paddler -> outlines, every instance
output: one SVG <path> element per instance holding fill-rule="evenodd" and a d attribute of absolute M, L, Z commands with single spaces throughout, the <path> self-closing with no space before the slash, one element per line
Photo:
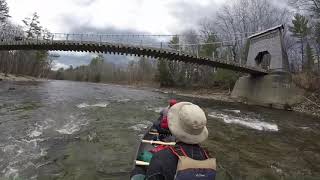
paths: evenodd
<path fill-rule="evenodd" d="M 169 118 L 168 126 L 171 132 L 176 138 L 177 146 L 169 147 L 154 154 L 152 158 L 146 174 L 146 180 L 189 180 L 194 179 L 209 180 L 215 179 L 216 169 L 216 160 L 209 157 L 208 152 L 205 151 L 199 144 L 205 141 L 208 136 L 208 131 L 206 127 L 207 121 L 204 111 L 198 106 L 189 102 L 180 102 L 171 107 L 168 112 L 168 120 Z"/>
<path fill-rule="evenodd" d="M 170 134 L 170 132 L 168 126 L 168 117 L 167 117 L 169 109 L 178 102 L 177 101 L 176 99 L 170 99 L 169 102 L 169 106 L 163 109 L 160 113 L 160 118 L 159 116 L 158 121 L 155 122 L 153 126 L 158 132 L 160 134 Z"/>

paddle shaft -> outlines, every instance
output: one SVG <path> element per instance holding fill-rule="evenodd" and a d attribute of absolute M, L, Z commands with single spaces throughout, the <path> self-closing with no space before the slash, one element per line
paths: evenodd
<path fill-rule="evenodd" d="M 176 142 L 168 142 L 156 141 L 142 140 L 142 143 L 154 144 L 161 145 L 175 146 L 176 144 Z"/>
<path fill-rule="evenodd" d="M 136 165 L 143 166 L 149 166 L 150 164 L 150 163 L 142 161 L 140 161 L 136 160 Z"/>

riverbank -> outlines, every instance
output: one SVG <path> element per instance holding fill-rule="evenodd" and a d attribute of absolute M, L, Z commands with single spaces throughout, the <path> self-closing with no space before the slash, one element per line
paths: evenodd
<path fill-rule="evenodd" d="M 169 93 L 181 96 L 190 97 L 196 98 L 213 100 L 227 102 L 236 102 L 235 100 L 230 97 L 230 92 L 226 91 L 228 90 L 218 89 L 220 88 L 212 89 L 189 89 L 171 88 L 159 88 L 154 90 L 155 92 L 159 92 L 167 94 L 169 94 Z"/>
<path fill-rule="evenodd" d="M 148 90 L 155 92 L 159 92 L 165 94 L 170 94 L 187 97 L 195 98 L 212 100 L 225 102 L 232 103 L 244 103 L 236 99 L 230 97 L 231 93 L 230 91 L 219 88 L 205 89 L 195 88 L 188 88 L 190 89 L 182 88 L 174 88 L 176 87 L 166 88 L 160 87 L 156 84 L 138 83 L 127 85 L 129 84 L 118 84 L 110 83 L 116 85 L 120 85 L 129 88 Z M 302 102 L 295 105 L 287 110 L 303 113 L 309 115 L 320 117 L 320 93 L 312 93 L 314 94 L 305 95 Z"/>
<path fill-rule="evenodd" d="M 189 89 L 169 88 L 156 88 L 152 91 L 159 92 L 166 94 L 173 94 L 181 96 L 197 98 L 203 99 L 207 99 L 226 102 L 235 103 L 240 102 L 230 97 L 231 96 L 229 91 L 216 88 L 217 89 Z M 315 116 L 320 117 L 320 93 L 313 93 L 303 97 L 304 101 L 298 104 L 294 105 L 291 109 L 293 111 Z"/>
<path fill-rule="evenodd" d="M 6 77 L 4 73 L 0 73 L 0 81 L 43 81 L 46 79 L 42 79 L 30 76 L 23 75 L 19 76 L 14 75 L 10 74 L 6 74 L 8 75 Z"/>
<path fill-rule="evenodd" d="M 320 93 L 313 93 L 309 94 L 302 98 L 305 99 L 301 103 L 294 106 L 293 109 L 295 111 L 305 113 L 316 116 L 320 117 Z"/>

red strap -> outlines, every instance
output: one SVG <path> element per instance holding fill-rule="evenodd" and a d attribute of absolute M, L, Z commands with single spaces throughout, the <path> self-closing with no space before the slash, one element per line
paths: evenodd
<path fill-rule="evenodd" d="M 177 151 L 178 150 L 179 150 L 182 152 L 183 156 L 189 157 L 188 156 L 181 146 L 179 146 L 179 149 L 176 148 L 178 147 L 170 147 L 172 146 L 169 147 L 172 152 L 178 157 L 182 156 L 178 154 Z"/>
<path fill-rule="evenodd" d="M 169 146 L 169 149 L 178 157 L 180 157 L 180 155 L 175 151 L 173 147 Z"/>
<path fill-rule="evenodd" d="M 179 145 L 180 149 L 184 155 L 184 156 L 188 157 L 188 156 L 184 150 L 181 146 L 180 147 Z"/>
<path fill-rule="evenodd" d="M 177 156 L 179 157 L 181 156 L 177 153 L 176 149 L 177 151 L 176 147 L 173 147 L 169 146 L 170 150 Z M 183 146 L 179 146 L 179 147 L 178 151 L 179 149 L 185 157 L 189 157 L 185 151 L 182 147 Z M 201 150 L 202 150 L 206 158 L 209 159 L 210 158 L 207 153 L 203 148 L 199 147 L 200 148 L 200 152 L 201 154 Z"/>
<path fill-rule="evenodd" d="M 202 149 L 207 159 L 209 159 L 210 158 L 207 153 L 204 149 Z"/>
<path fill-rule="evenodd" d="M 163 150 L 168 148 L 169 147 L 164 145 L 160 145 L 155 148 L 151 150 L 150 151 L 150 152 L 155 153 Z"/>

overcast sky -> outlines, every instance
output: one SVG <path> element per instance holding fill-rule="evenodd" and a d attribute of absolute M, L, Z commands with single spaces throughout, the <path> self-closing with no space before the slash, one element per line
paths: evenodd
<path fill-rule="evenodd" d="M 70 32 L 81 27 L 90 27 L 91 29 L 115 29 L 117 30 L 142 32 L 154 34 L 172 34 L 180 32 L 184 29 L 194 25 L 201 18 L 212 16 L 219 5 L 220 5 L 226 0 L 7 0 L 10 8 L 10 14 L 14 22 L 21 24 L 21 20 L 32 15 L 33 12 L 39 12 L 41 24 L 52 32 Z"/>

